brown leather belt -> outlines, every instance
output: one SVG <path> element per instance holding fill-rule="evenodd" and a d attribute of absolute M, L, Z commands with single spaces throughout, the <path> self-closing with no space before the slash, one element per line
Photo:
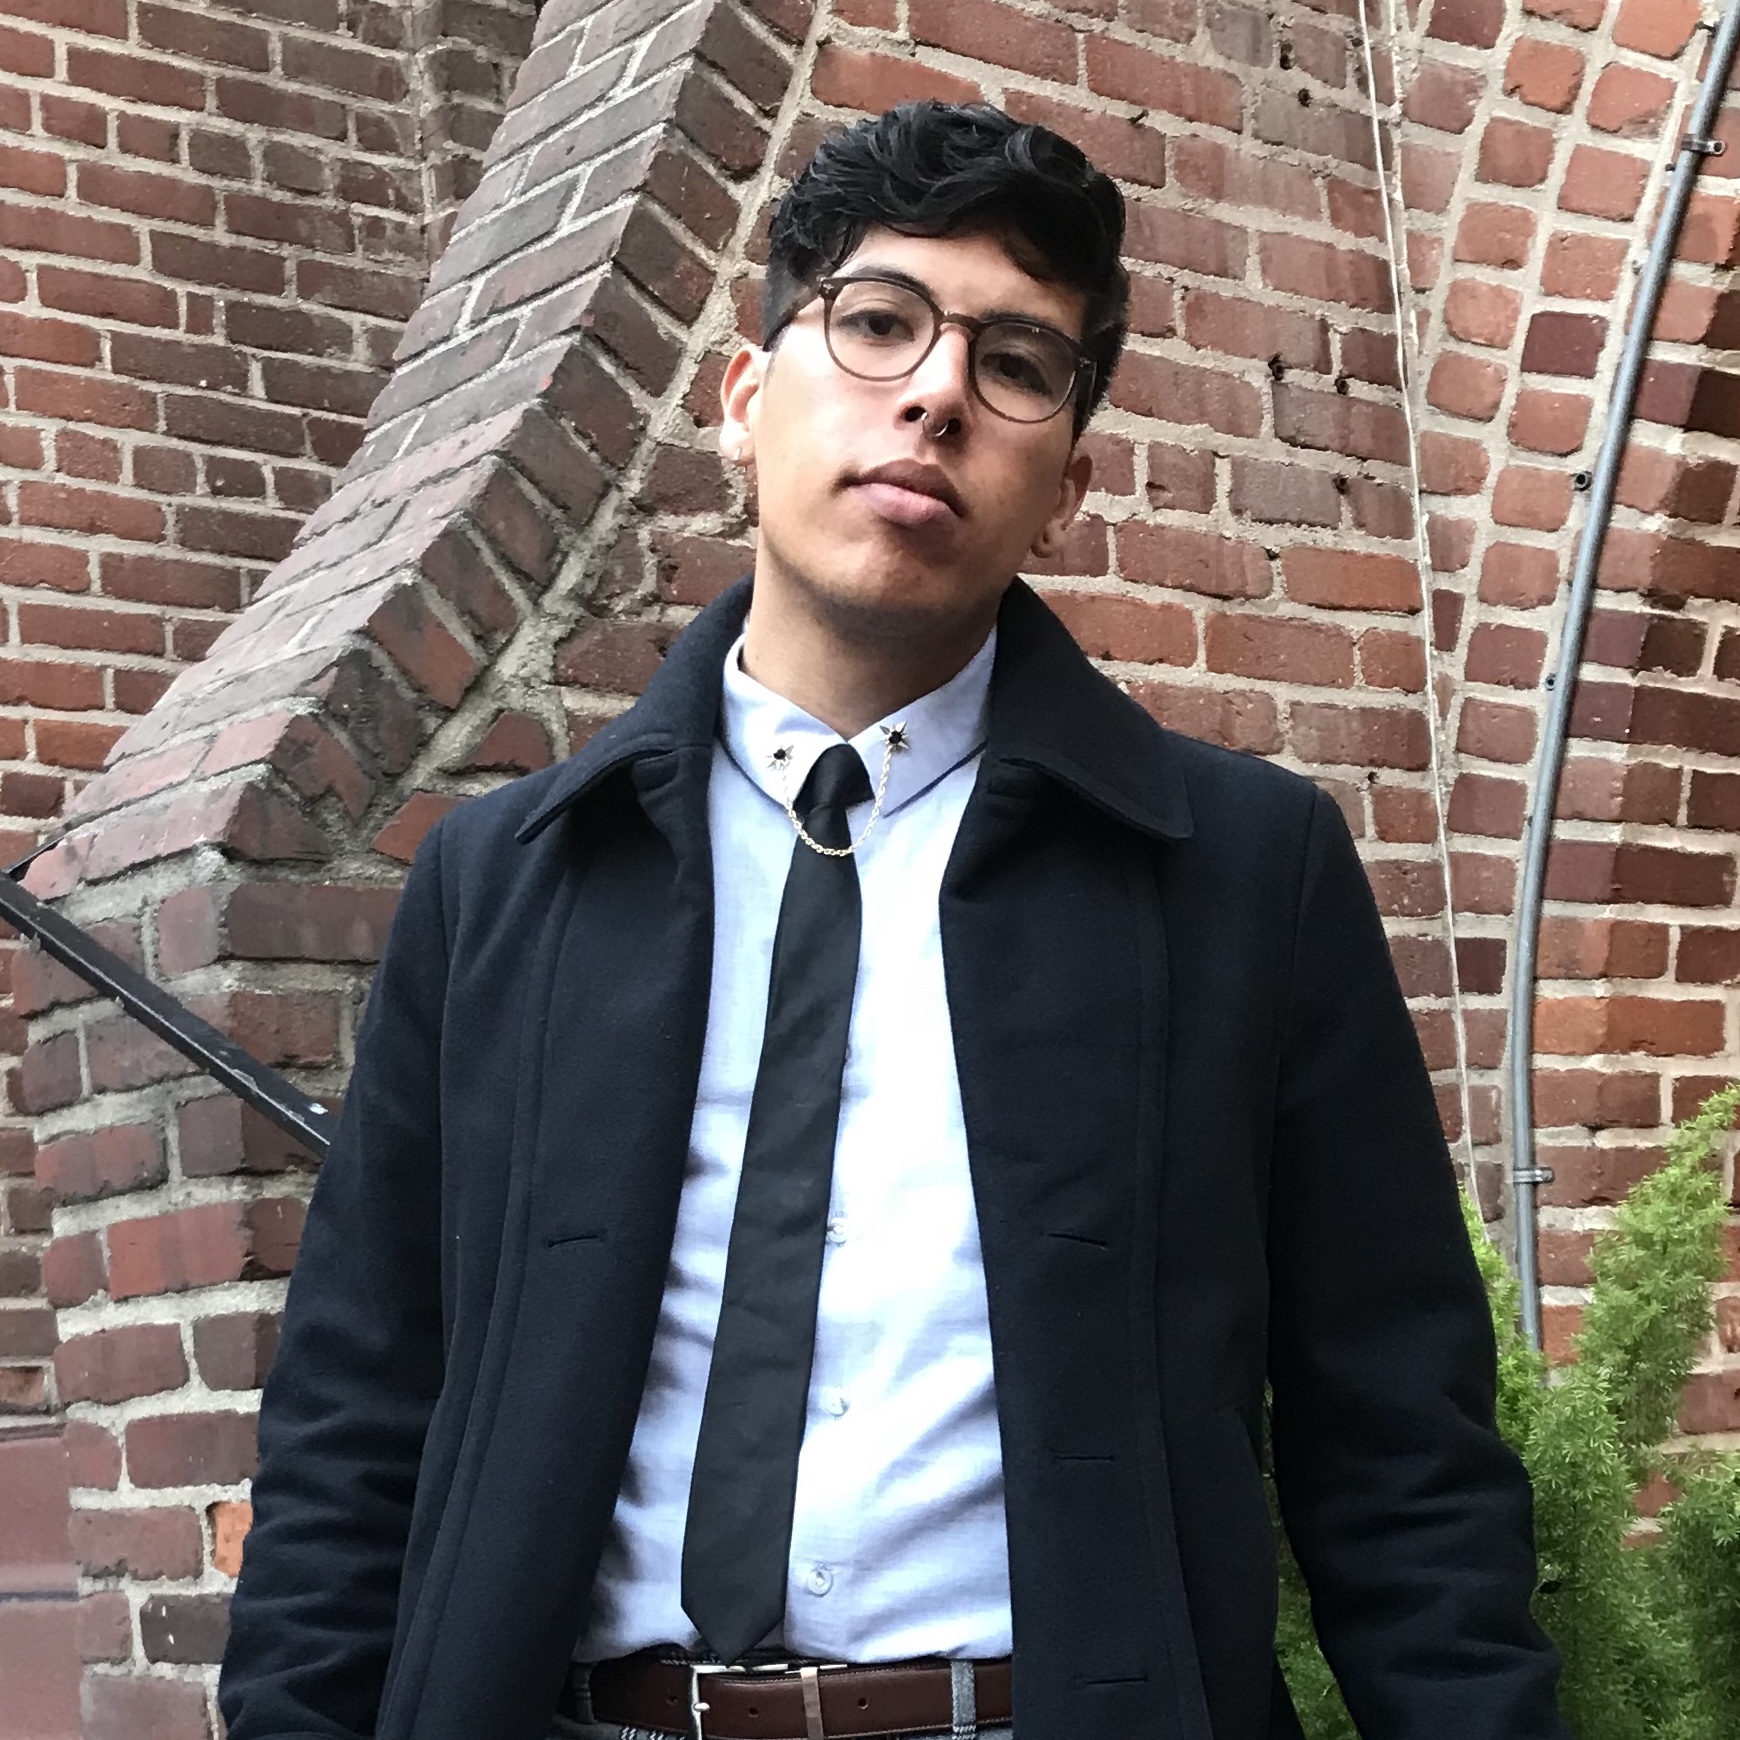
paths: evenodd
<path fill-rule="evenodd" d="M 602 1662 L 590 1668 L 589 1683 L 593 1717 L 600 1722 L 707 1740 L 848 1740 L 852 1737 L 949 1734 L 952 1727 L 951 1671 L 947 1662 L 934 1660 L 865 1665 L 831 1665 L 787 1668 L 721 1669 L 640 1655 Z M 1009 1725 L 1012 1707 L 1011 1661 L 1006 1658 L 974 1663 L 976 1715 L 980 1727 Z"/>

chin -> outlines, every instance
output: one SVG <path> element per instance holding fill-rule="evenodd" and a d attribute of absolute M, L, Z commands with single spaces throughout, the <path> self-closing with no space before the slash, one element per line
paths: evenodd
<path fill-rule="evenodd" d="M 1006 572 L 1003 583 L 989 589 L 981 577 L 990 565 L 966 563 L 953 556 L 940 560 L 914 548 L 912 542 L 880 533 L 836 539 L 818 536 L 819 524 L 804 527 L 809 537 L 788 538 L 769 528 L 765 516 L 760 531 L 762 551 L 778 578 L 776 583 L 803 597 L 813 615 L 826 619 L 843 638 L 869 644 L 899 645 L 944 640 L 990 622 L 1013 569 Z"/>
<path fill-rule="evenodd" d="M 816 586 L 813 596 L 842 633 L 856 640 L 906 643 L 932 640 L 980 620 L 995 607 L 995 599 L 987 597 L 982 586 L 967 586 L 954 574 L 915 564 L 909 560 L 875 562 L 851 575 Z"/>

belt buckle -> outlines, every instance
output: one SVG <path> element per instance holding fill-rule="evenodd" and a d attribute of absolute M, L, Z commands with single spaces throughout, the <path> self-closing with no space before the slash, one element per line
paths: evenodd
<path fill-rule="evenodd" d="M 711 1706 L 701 1696 L 702 1675 L 733 1675 L 738 1676 L 775 1675 L 794 1671 L 794 1663 L 787 1661 L 741 1665 L 699 1661 L 688 1662 L 688 1721 L 685 1740 L 706 1740 L 702 1719 Z M 795 1670 L 802 1676 L 806 1724 L 815 1740 L 825 1740 L 820 1715 L 818 1677 L 819 1671 L 845 1668 L 851 1664 L 838 1662 L 803 1665 Z"/>
<path fill-rule="evenodd" d="M 705 1740 L 703 1729 L 703 1716 L 711 1706 L 700 1696 L 702 1674 L 729 1673 L 734 1671 L 728 1664 L 692 1661 L 687 1665 L 688 1679 L 688 1719 L 685 1732 L 688 1740 Z"/>

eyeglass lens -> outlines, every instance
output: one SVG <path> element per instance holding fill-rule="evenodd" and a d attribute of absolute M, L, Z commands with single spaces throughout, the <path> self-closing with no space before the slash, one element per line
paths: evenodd
<path fill-rule="evenodd" d="M 874 279 L 855 279 L 842 283 L 826 309 L 826 338 L 831 353 L 842 370 L 864 379 L 891 380 L 905 376 L 918 366 L 933 344 L 938 329 L 938 314 L 925 298 L 905 286 Z M 1038 422 L 1053 416 L 1069 399 L 1078 373 L 1078 354 L 1062 335 L 1015 320 L 990 320 L 973 337 L 970 348 L 973 385 L 989 408 L 1015 421 Z"/>

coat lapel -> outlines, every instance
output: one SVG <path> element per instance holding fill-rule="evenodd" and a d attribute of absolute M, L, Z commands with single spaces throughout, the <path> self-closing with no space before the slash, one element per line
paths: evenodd
<path fill-rule="evenodd" d="M 1016 1706 L 1035 1733 L 1119 1733 L 1133 1740 L 1209 1740 L 1172 1525 L 1158 1393 L 1154 1273 L 1167 1003 L 1164 936 L 1152 854 L 1191 830 L 1187 795 L 1163 733 L 1087 663 L 1050 611 L 1018 584 L 1002 609 L 987 749 L 942 887 L 942 942 L 990 1309 L 1005 1481 L 1016 1648 Z M 1134 1518 L 1146 1520 L 1146 1538 L 1131 1537 Z"/>
<path fill-rule="evenodd" d="M 598 1498 L 620 1482 L 650 1358 L 682 1185 L 706 1024 L 712 949 L 712 888 L 706 800 L 724 657 L 742 622 L 746 586 L 715 603 L 679 641 L 638 705 L 576 754 L 517 835 L 524 850 L 554 858 L 540 878 L 556 890 L 533 961 L 536 977 L 519 1059 L 519 1114 L 492 1322 L 454 1490 L 449 1588 L 466 1597 L 434 1618 L 418 1652 L 427 1665 L 401 1731 L 436 1740 L 541 1732 L 581 1625 L 612 1507 Z M 449 1666 L 483 1658 L 503 1663 L 503 1676 L 465 1676 Z M 447 1634 L 463 1611 L 466 1636 Z"/>

